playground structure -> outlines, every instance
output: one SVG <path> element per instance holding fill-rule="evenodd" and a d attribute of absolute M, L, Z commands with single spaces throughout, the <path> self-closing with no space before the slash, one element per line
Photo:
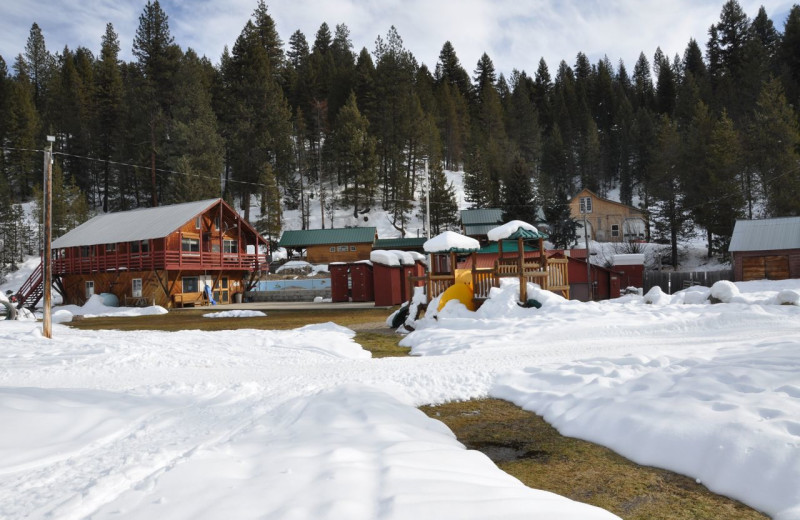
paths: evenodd
<path fill-rule="evenodd" d="M 569 299 L 568 259 L 561 257 L 548 257 L 544 245 L 547 235 L 539 232 L 534 226 L 521 221 L 513 221 L 488 231 L 488 236 L 491 242 L 497 242 L 498 255 L 492 267 L 479 267 L 478 259 L 480 244 L 474 239 L 448 231 L 424 243 L 425 251 L 432 255 L 426 281 L 426 289 L 429 301 L 450 290 L 449 294 L 442 297 L 445 302 L 452 297 L 465 301 L 466 294 L 462 288 L 450 289 L 457 284 L 463 284 L 469 287 L 473 308 L 477 309 L 487 299 L 492 288 L 499 287 L 501 278 L 518 278 L 520 283 L 520 304 L 527 304 L 527 282 L 536 283 L 543 289 L 558 293 Z M 516 242 L 516 250 L 504 250 L 503 243 Z M 458 269 L 459 256 L 464 259 L 461 265 L 468 265 L 470 269 Z"/>

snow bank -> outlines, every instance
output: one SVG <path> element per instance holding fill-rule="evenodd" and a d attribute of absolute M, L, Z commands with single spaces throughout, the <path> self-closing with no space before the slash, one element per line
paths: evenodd
<path fill-rule="evenodd" d="M 103 299 L 100 295 L 95 294 L 91 296 L 87 302 L 82 306 L 70 305 L 61 306 L 53 308 L 54 314 L 59 313 L 59 319 L 65 321 L 71 321 L 73 315 L 81 315 L 87 318 L 108 316 L 123 317 L 143 316 L 165 314 L 169 311 L 160 306 L 138 307 L 111 307 L 104 304 Z M 67 313 L 71 314 L 67 320 Z"/>
<path fill-rule="evenodd" d="M 264 317 L 268 315 L 262 311 L 250 310 L 230 310 L 228 311 L 223 311 L 203 314 L 202 317 L 205 318 L 236 318 L 259 317 Z"/>
<path fill-rule="evenodd" d="M 432 253 L 441 253 L 453 250 L 466 251 L 476 251 L 480 249 L 480 245 L 478 241 L 474 239 L 452 231 L 446 231 L 426 241 L 423 245 L 424 252 Z"/>
<path fill-rule="evenodd" d="M 778 519 L 800 518 L 800 356 L 800 342 L 765 342 L 751 347 L 718 350 L 707 357 L 685 357 L 630 355 L 619 358 L 598 358 L 574 363 L 526 369 L 500 378 L 491 395 L 508 400 L 541 415 L 564 435 L 579 437 L 605 445 L 640 464 L 657 466 L 696 478 L 716 493 L 738 498 Z"/>
<path fill-rule="evenodd" d="M 538 229 L 534 226 L 523 221 L 517 220 L 513 220 L 511 221 L 488 231 L 487 236 L 489 240 L 495 242 L 509 238 L 512 235 L 520 229 L 527 230 L 538 234 Z"/>

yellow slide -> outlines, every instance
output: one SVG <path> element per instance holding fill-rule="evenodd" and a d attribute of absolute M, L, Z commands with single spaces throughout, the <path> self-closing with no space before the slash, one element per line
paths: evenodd
<path fill-rule="evenodd" d="M 448 288 L 441 296 L 438 307 L 438 311 L 442 310 L 448 301 L 455 299 L 462 303 L 471 311 L 475 310 L 473 299 L 472 275 L 470 270 L 463 270 L 457 269 L 455 275 L 455 284 Z"/>

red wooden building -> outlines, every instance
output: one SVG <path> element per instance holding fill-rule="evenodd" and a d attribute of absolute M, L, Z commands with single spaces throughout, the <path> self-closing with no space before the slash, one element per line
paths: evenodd
<path fill-rule="evenodd" d="M 159 305 L 169 307 L 208 303 L 212 298 L 219 303 L 231 302 L 256 282 L 260 274 L 268 269 L 268 243 L 259 233 L 222 199 L 209 200 L 99 215 L 55 240 L 52 245 L 54 283 L 62 295 L 65 303 L 81 305 L 93 294 L 113 293 L 123 305 Z M 19 290 L 20 305 L 32 306 L 41 298 L 42 286 L 41 266 Z"/>

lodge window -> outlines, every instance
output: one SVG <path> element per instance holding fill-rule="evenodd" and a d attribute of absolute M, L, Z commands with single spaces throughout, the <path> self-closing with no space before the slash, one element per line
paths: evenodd
<path fill-rule="evenodd" d="M 141 297 L 142 295 L 142 279 L 140 278 L 136 278 L 132 279 L 132 296 L 135 297 Z"/>
<path fill-rule="evenodd" d="M 219 230 L 220 228 L 220 219 L 219 217 L 215 217 L 214 222 L 215 230 Z"/>
<path fill-rule="evenodd" d="M 149 241 L 145 240 L 141 241 L 136 241 L 130 242 L 130 249 L 131 253 L 149 253 Z"/>
<path fill-rule="evenodd" d="M 615 225 L 617 224 L 611 226 L 611 233 L 612 237 L 619 237 L 619 225 Z"/>
<path fill-rule="evenodd" d="M 330 252 L 336 252 L 336 248 L 337 247 L 334 246 L 330 247 Z"/>
<path fill-rule="evenodd" d="M 198 292 L 198 277 L 182 277 L 182 291 L 185 293 L 194 292 Z"/>
<path fill-rule="evenodd" d="M 344 245 L 345 246 L 338 246 L 338 251 L 341 252 L 347 252 L 348 250 L 348 246 Z"/>
<path fill-rule="evenodd" d="M 94 281 L 90 280 L 85 282 L 85 293 L 86 299 L 89 299 L 93 294 L 94 296 Z"/>
<path fill-rule="evenodd" d="M 93 246 L 80 246 L 81 256 L 81 257 L 85 258 L 88 257 L 93 256 Z"/>
<path fill-rule="evenodd" d="M 224 253 L 230 253 L 234 254 L 238 253 L 238 242 L 235 240 L 231 240 L 225 239 L 223 245 L 224 249 Z"/>
<path fill-rule="evenodd" d="M 211 251 L 214 253 L 219 253 L 220 251 L 220 244 L 216 242 L 211 245 Z"/>
<path fill-rule="evenodd" d="M 193 238 L 183 237 L 181 244 L 181 250 L 185 252 L 199 252 L 199 239 Z"/>
<path fill-rule="evenodd" d="M 356 246 L 352 245 L 350 247 L 350 251 L 353 252 L 355 252 L 357 250 Z"/>
<path fill-rule="evenodd" d="M 112 244 L 105 244 L 105 249 L 106 253 L 112 253 L 117 251 L 116 243 Z"/>
<path fill-rule="evenodd" d="M 580 197 L 580 213 L 585 214 L 592 213 L 592 197 Z"/>

